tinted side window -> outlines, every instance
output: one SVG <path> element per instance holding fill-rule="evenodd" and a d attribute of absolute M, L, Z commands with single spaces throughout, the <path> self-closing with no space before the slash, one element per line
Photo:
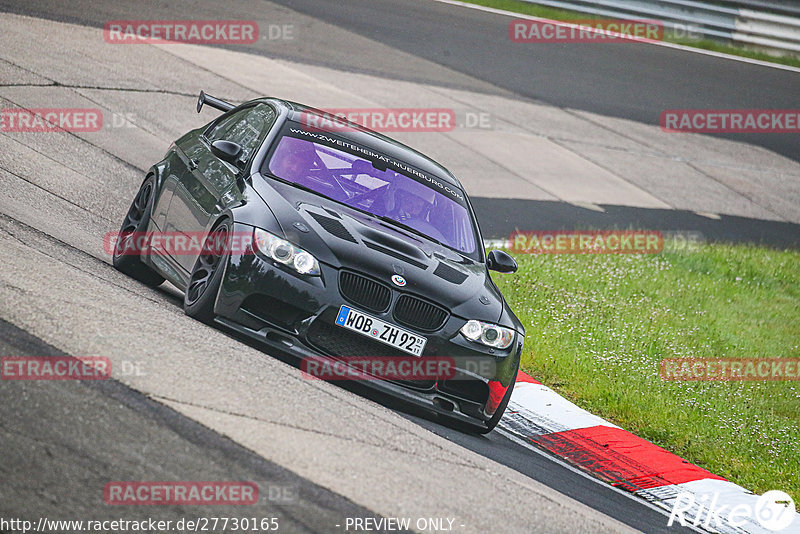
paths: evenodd
<path fill-rule="evenodd" d="M 218 123 L 207 136 L 211 143 L 218 140 L 225 140 L 237 143 L 243 148 L 242 159 L 247 160 L 263 138 L 266 133 L 275 121 L 276 117 L 275 111 L 269 106 L 265 104 L 259 104 L 240 110 Z"/>

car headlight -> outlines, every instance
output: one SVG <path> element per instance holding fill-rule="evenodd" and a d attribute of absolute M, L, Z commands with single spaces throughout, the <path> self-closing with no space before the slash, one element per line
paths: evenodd
<path fill-rule="evenodd" d="M 469 320 L 460 330 L 463 336 L 472 341 L 480 343 L 495 348 L 504 349 L 508 347 L 512 344 L 514 337 L 514 330 L 488 323 L 484 323 L 476 320 Z"/>
<path fill-rule="evenodd" d="M 313 255 L 283 239 L 276 236 L 262 229 L 256 228 L 254 231 L 254 241 L 256 250 L 265 256 L 296 271 L 301 274 L 315 276 L 320 274 L 320 270 L 319 263 Z"/>

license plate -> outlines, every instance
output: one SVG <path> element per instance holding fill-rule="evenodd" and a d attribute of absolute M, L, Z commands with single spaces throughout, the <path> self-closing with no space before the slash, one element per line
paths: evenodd
<path fill-rule="evenodd" d="M 336 320 L 336 324 L 415 356 L 421 356 L 427 341 L 425 337 L 414 334 L 378 319 L 346 306 L 341 306 Z"/>

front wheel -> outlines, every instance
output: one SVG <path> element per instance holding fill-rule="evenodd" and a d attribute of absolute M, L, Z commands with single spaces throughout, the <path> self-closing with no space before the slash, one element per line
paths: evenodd
<path fill-rule="evenodd" d="M 150 221 L 150 216 L 155 190 L 155 180 L 153 176 L 149 176 L 143 183 L 132 203 L 123 222 L 113 249 L 112 261 L 115 268 L 127 275 L 151 287 L 156 287 L 166 280 L 142 261 L 142 256 L 145 252 L 143 244 L 145 235 Z"/>
<path fill-rule="evenodd" d="M 207 236 L 203 244 L 202 250 L 195 263 L 184 296 L 184 311 L 189 316 L 206 323 L 211 323 L 214 318 L 214 308 L 216 297 L 220 287 L 224 271 L 224 267 L 229 254 L 228 244 L 230 239 L 231 227 L 230 223 L 226 220 L 216 226 Z"/>

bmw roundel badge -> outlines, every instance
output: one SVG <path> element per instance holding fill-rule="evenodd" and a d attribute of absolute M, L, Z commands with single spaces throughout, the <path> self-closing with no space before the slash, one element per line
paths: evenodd
<path fill-rule="evenodd" d="M 406 286 L 406 282 L 405 278 L 399 275 L 393 275 L 391 278 L 392 282 L 396 285 L 400 287 Z"/>

